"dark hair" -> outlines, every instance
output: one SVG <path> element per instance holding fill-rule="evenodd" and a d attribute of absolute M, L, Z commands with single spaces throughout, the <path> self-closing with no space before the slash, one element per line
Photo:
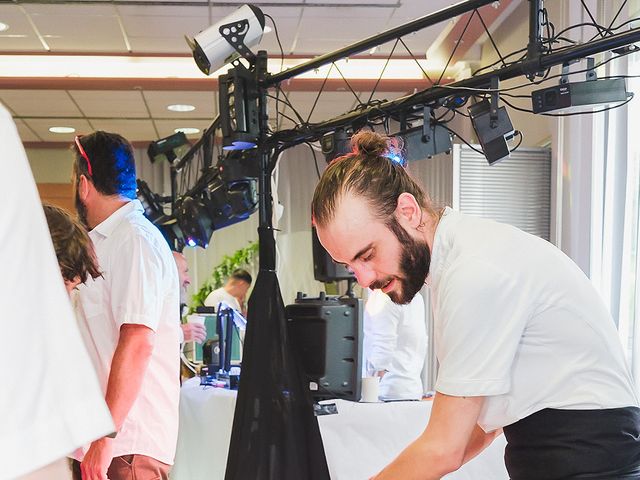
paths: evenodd
<path fill-rule="evenodd" d="M 249 284 L 249 286 L 252 282 L 252 277 L 249 272 L 243 269 L 237 269 L 232 272 L 232 273 L 230 277 L 232 279 L 240 280 L 245 282 Z"/>
<path fill-rule="evenodd" d="M 72 281 L 78 277 L 83 284 L 89 277 L 96 278 L 101 276 L 92 242 L 83 226 L 64 209 L 52 205 L 44 204 L 43 208 L 62 275 L 65 280 Z"/>
<path fill-rule="evenodd" d="M 336 159 L 325 170 L 315 190 L 312 202 L 312 213 L 315 225 L 325 226 L 334 217 L 339 197 L 350 192 L 364 197 L 374 209 L 374 215 L 387 222 L 396 210 L 398 196 L 405 192 L 412 194 L 420 206 L 432 215 L 437 214 L 423 189 L 410 177 L 403 166 L 387 158 L 398 149 L 397 143 L 385 136 L 371 131 L 360 131 L 351 138 L 353 148 L 352 152 Z"/>
<path fill-rule="evenodd" d="M 77 178 L 81 174 L 90 179 L 99 192 L 105 195 L 121 195 L 130 199 L 136 199 L 136 176 L 135 161 L 132 146 L 126 139 L 117 134 L 101 131 L 97 131 L 78 138 L 91 164 L 92 174 L 89 174 L 87 163 L 74 143 L 72 149 L 75 153 L 74 172 Z"/>

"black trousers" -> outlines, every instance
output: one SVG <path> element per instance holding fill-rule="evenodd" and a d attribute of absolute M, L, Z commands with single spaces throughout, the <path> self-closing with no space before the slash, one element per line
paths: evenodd
<path fill-rule="evenodd" d="M 507 470 L 512 480 L 561 480 L 566 479 L 615 480 L 640 479 L 640 408 L 632 407 L 598 410 L 572 410 L 544 409 L 504 428 L 507 445 L 505 452 L 505 462 Z"/>

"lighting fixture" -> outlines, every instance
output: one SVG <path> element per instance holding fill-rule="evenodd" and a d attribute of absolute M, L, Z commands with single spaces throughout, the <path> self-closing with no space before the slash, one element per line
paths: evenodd
<path fill-rule="evenodd" d="M 73 133 L 77 130 L 76 129 L 72 127 L 58 126 L 54 126 L 49 128 L 49 131 L 52 133 L 60 134 Z"/>
<path fill-rule="evenodd" d="M 1 32 L 5 31 L 9 29 L 9 25 L 5 23 L 1 22 L 0 23 L 0 32 Z"/>
<path fill-rule="evenodd" d="M 167 110 L 175 112 L 189 112 L 194 111 L 196 107 L 192 105 L 188 104 L 172 104 L 167 106 Z"/>
<path fill-rule="evenodd" d="M 167 161 L 171 163 L 183 157 L 191 147 L 191 146 L 183 132 L 177 132 L 177 133 L 159 140 L 150 143 L 147 152 L 151 163 L 153 163 L 157 160 L 163 161 Z"/>

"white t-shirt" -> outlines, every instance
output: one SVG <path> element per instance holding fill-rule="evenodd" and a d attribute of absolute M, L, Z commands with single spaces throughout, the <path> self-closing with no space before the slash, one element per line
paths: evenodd
<path fill-rule="evenodd" d="M 423 392 L 421 374 L 426 356 L 428 339 L 426 330 L 425 309 L 422 295 L 416 295 L 408 305 L 396 305 L 382 290 L 370 290 L 363 317 L 363 364 L 367 377 L 378 371 L 387 371 L 380 381 L 378 397 L 382 400 L 400 400 L 421 399 Z"/>
<path fill-rule="evenodd" d="M 224 302 L 229 306 L 240 312 L 242 311 L 238 301 L 235 297 L 230 294 L 222 287 L 209 293 L 204 302 L 204 305 L 210 307 L 214 307 L 217 312 L 220 302 Z"/>
<path fill-rule="evenodd" d="M 3 327 L 0 345 L 0 479 L 15 478 L 39 469 L 65 456 L 81 445 L 112 432 L 114 427 L 94 370 L 82 340 L 63 282 L 40 201 L 24 150 L 10 114 L 0 105 L 0 140 L 4 168 L 0 180 L 0 187 L 5 199 L 0 210 L 0 264 L 2 268 L 0 279 L 0 308 Z"/>
<path fill-rule="evenodd" d="M 487 396 L 478 424 L 486 431 L 509 425 L 544 408 L 567 409 L 598 409 L 638 406 L 638 401 L 614 323 L 599 295 L 587 277 L 568 257 L 547 241 L 523 232 L 512 226 L 469 216 L 447 209 L 436 230 L 429 279 L 434 316 L 435 347 L 440 366 L 436 386 L 436 391 L 455 396 Z"/>
<path fill-rule="evenodd" d="M 179 283 L 176 265 L 167 243 L 158 229 L 143 216 L 143 208 L 139 201 L 135 200 L 124 205 L 90 232 L 103 276 L 79 288 L 79 316 L 81 329 L 99 377 L 103 391 L 106 392 L 112 358 L 118 343 L 120 328 L 123 324 L 138 324 L 147 326 L 155 332 L 155 343 L 139 394 L 113 443 L 113 455 L 143 454 L 167 464 L 173 464 L 177 438 L 179 390 Z M 79 461 L 81 456 L 79 451 L 75 456 Z"/>

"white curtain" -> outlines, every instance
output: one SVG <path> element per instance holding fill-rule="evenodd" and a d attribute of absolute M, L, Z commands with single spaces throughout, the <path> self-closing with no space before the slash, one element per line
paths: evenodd
<path fill-rule="evenodd" d="M 626 351 L 637 385 L 640 384 L 640 284 L 637 280 L 640 269 L 638 258 L 640 201 L 640 147 L 636 141 L 640 128 L 640 82 L 636 79 L 627 79 L 627 89 L 635 93 L 636 98 L 626 106 L 599 114 L 594 117 L 595 149 L 592 171 L 591 262 L 591 278 L 601 293 L 618 327 L 621 340 Z M 609 63 L 598 75 L 640 75 L 640 57 L 636 54 Z M 602 21 L 608 25 L 610 21 L 607 17 L 616 13 L 622 1 L 616 1 L 600 3 Z M 635 0 L 625 9 L 615 24 L 637 17 L 640 12 L 639 2 Z"/>

